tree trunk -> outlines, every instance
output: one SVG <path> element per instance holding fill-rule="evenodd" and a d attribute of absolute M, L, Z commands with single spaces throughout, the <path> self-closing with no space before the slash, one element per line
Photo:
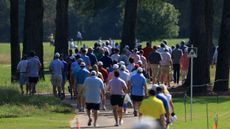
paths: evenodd
<path fill-rule="evenodd" d="M 216 91 L 225 91 L 229 89 L 229 75 L 230 57 L 230 19 L 230 2 L 229 0 L 225 0 L 224 2 L 222 19 L 220 36 L 219 43 L 218 54 L 216 71 L 214 87 L 215 92 Z"/>
<path fill-rule="evenodd" d="M 190 41 L 194 46 L 198 48 L 198 57 L 194 59 L 193 80 L 194 94 L 205 92 L 210 82 L 210 72 L 209 68 L 210 64 L 209 58 L 209 54 L 212 35 L 212 26 L 212 18 L 210 11 L 212 5 L 209 0 L 192 0 L 191 3 L 191 24 Z M 187 82 L 188 81 L 190 81 L 190 76 L 188 76 Z M 189 75 L 190 75 L 191 70 L 189 68 Z M 190 82 L 189 83 L 186 84 L 190 84 Z"/>
<path fill-rule="evenodd" d="M 135 42 L 136 34 L 135 30 L 136 30 L 137 13 L 138 4 L 138 0 L 126 0 L 125 9 L 125 13 L 123 26 L 122 37 L 121 48 L 124 48 L 125 45 L 129 45 L 129 46 L 132 50 L 135 46 Z"/>
<path fill-rule="evenodd" d="M 20 60 L 20 52 L 19 35 L 19 13 L 18 15 L 19 7 L 19 1 L 17 0 L 10 0 L 10 17 L 11 33 L 11 40 L 10 44 L 11 50 L 11 82 L 16 81 L 14 80 L 18 80 L 19 74 L 17 72 L 17 65 Z"/>
<path fill-rule="evenodd" d="M 56 9 L 57 10 L 56 17 L 56 27 L 55 44 L 55 52 L 58 52 L 64 54 L 66 57 L 68 54 L 68 0 L 57 0 Z"/>
<path fill-rule="evenodd" d="M 25 11 L 24 30 L 24 36 L 23 53 L 25 54 L 29 54 L 30 51 L 35 51 L 37 56 L 39 57 L 40 61 L 42 64 L 42 69 L 40 72 L 40 77 L 44 78 L 43 67 L 44 67 L 43 62 L 43 0 L 26 0 L 25 7 Z"/>

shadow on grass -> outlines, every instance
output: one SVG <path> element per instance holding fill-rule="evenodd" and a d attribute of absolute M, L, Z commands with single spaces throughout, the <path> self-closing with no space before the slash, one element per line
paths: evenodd
<path fill-rule="evenodd" d="M 4 88 L 0 87 L 0 118 L 7 118 L 23 116 L 29 116 L 33 114 L 40 113 L 54 112 L 57 113 L 72 113 L 73 111 L 73 109 L 71 105 L 61 103 L 61 100 L 57 98 L 51 96 L 31 95 L 26 95 L 24 96 L 20 95 L 19 91 L 13 88 Z"/>

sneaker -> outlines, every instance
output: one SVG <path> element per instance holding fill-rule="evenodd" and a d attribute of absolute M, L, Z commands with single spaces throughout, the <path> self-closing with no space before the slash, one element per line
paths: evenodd
<path fill-rule="evenodd" d="M 102 110 L 106 111 L 106 109 L 105 104 L 102 108 Z"/>
<path fill-rule="evenodd" d="M 88 126 L 91 126 L 92 120 L 93 119 L 89 119 L 88 124 Z"/>
<path fill-rule="evenodd" d="M 120 125 L 117 123 L 116 122 L 114 126 L 116 126 L 116 127 Z"/>
<path fill-rule="evenodd" d="M 133 113 L 135 118 L 137 115 L 137 111 L 134 111 Z"/>
<path fill-rule="evenodd" d="M 119 125 L 121 125 L 125 122 L 123 120 L 120 120 Z"/>

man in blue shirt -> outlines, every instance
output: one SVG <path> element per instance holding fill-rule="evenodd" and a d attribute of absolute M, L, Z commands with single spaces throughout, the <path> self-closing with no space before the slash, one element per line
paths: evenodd
<path fill-rule="evenodd" d="M 170 121 L 169 122 L 170 118 L 169 120 L 170 113 L 169 108 L 169 102 L 167 98 L 164 94 L 163 91 L 164 93 L 164 87 L 162 86 L 158 86 L 157 88 L 156 86 L 157 96 L 156 97 L 162 101 L 166 112 L 166 123 L 167 121 L 166 125 L 168 125 Z"/>
<path fill-rule="evenodd" d="M 78 94 L 78 95 L 79 111 L 84 112 L 84 103 L 83 88 L 83 84 L 86 78 L 89 77 L 90 72 L 87 70 L 85 62 L 81 62 L 80 66 L 81 68 L 75 75 L 74 73 L 75 77 L 75 83 Z"/>
<path fill-rule="evenodd" d="M 140 104 L 144 98 L 147 94 L 147 83 L 146 79 L 143 74 L 142 75 L 143 70 L 140 66 L 137 70 L 137 73 L 132 76 L 131 77 L 130 81 L 131 85 L 131 98 L 133 102 L 134 106 L 134 116 L 137 116 L 137 113 L 140 106 Z"/>
<path fill-rule="evenodd" d="M 82 53 L 81 57 L 85 63 L 87 68 L 88 68 L 92 65 L 91 64 L 89 56 L 86 55 L 86 49 L 82 49 L 81 53 L 82 51 Z"/>

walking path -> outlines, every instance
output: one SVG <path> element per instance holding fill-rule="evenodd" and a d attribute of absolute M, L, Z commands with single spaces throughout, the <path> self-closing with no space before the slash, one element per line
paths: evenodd
<path fill-rule="evenodd" d="M 86 112 L 78 112 L 78 110 L 76 110 L 76 114 L 79 122 L 80 124 L 81 129 L 89 129 L 87 128 L 94 129 L 99 129 L 97 128 L 106 129 L 130 129 L 138 119 L 138 117 L 134 117 L 133 114 L 133 109 L 129 108 L 128 110 L 128 114 L 124 115 L 123 118 L 124 123 L 120 126 L 116 127 L 114 126 L 115 122 L 111 107 L 109 101 L 108 99 L 107 102 L 106 106 L 107 110 L 106 111 L 100 110 L 98 116 L 98 122 L 97 120 L 98 127 L 88 126 L 87 127 L 88 119 Z M 76 103 L 73 99 L 72 101 L 68 96 L 64 101 L 63 99 L 63 103 L 70 104 L 76 109 L 77 104 Z"/>

